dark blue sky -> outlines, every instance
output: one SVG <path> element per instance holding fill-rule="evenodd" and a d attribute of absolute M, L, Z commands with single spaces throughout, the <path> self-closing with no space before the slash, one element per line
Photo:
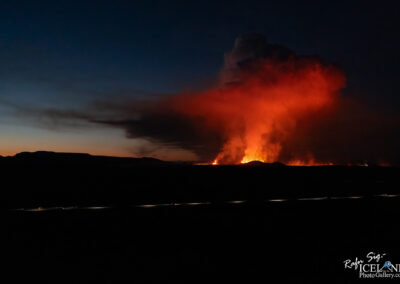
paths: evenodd
<path fill-rule="evenodd" d="M 237 35 L 252 32 L 264 33 L 271 42 L 282 44 L 301 54 L 317 55 L 342 67 L 347 77 L 347 89 L 344 94 L 361 96 L 370 104 L 397 109 L 400 107 L 399 92 L 399 50 L 400 44 L 398 28 L 400 26 L 398 1 L 312 1 L 252 1 L 2 1 L 0 5 L 0 111 L 0 135 L 9 139 L 1 145 L 0 154 L 14 152 L 6 144 L 16 140 L 38 135 L 43 129 L 34 130 L 36 126 L 20 117 L 15 118 L 10 110 L 1 105 L 15 105 L 35 107 L 80 108 L 95 100 L 118 98 L 122 96 L 141 97 L 201 88 L 211 84 L 223 63 L 223 54 L 231 48 Z M 87 134 L 76 133 L 76 141 Z M 56 135 L 46 130 L 47 135 Z"/>

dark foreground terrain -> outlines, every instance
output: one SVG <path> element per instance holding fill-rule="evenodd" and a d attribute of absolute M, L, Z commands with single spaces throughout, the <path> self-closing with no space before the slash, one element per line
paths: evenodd
<path fill-rule="evenodd" d="M 22 279 L 44 283 L 143 283 L 139 280 L 165 282 L 176 281 L 190 283 L 196 280 L 210 281 L 216 279 L 224 283 L 234 279 L 246 283 L 311 283 L 352 283 L 358 280 L 358 272 L 343 268 L 345 259 L 364 258 L 368 252 L 386 253 L 385 258 L 400 264 L 399 243 L 400 192 L 398 184 L 399 170 L 395 168 L 367 167 L 286 167 L 281 165 L 227 166 L 198 166 L 167 163 L 151 159 L 117 159 L 65 154 L 38 153 L 0 159 L 0 167 L 2 174 L 2 224 L 4 240 L 1 244 L 4 276 L 11 275 L 15 283 Z"/>

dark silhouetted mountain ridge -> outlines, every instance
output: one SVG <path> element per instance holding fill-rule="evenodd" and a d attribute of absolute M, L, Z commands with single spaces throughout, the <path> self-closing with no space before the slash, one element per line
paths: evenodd
<path fill-rule="evenodd" d="M 62 166 L 73 165 L 89 165 L 96 166 L 94 165 L 122 166 L 126 165 L 133 166 L 156 166 L 170 164 L 169 162 L 162 161 L 158 159 L 146 157 L 140 158 L 123 157 L 101 156 L 96 156 L 85 153 L 68 153 L 45 151 L 39 151 L 35 152 L 22 152 L 10 157 L 4 157 L 0 160 L 9 164 L 28 166 L 26 165 L 58 165 Z"/>

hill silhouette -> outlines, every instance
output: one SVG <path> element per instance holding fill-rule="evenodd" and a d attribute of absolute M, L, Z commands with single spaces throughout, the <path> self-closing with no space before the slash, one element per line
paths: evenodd
<path fill-rule="evenodd" d="M 162 161 L 158 159 L 146 157 L 139 158 L 123 157 L 101 156 L 96 156 L 85 153 L 68 153 L 45 151 L 38 151 L 36 152 L 22 152 L 10 157 L 4 157 L 4 161 L 14 164 L 25 165 L 66 165 L 70 164 L 89 165 L 106 165 L 110 166 L 123 165 L 134 165 L 138 166 L 155 165 L 162 165 L 169 164 L 169 162 Z"/>
<path fill-rule="evenodd" d="M 271 163 L 267 163 L 259 161 L 251 161 L 249 162 L 241 164 L 244 166 L 254 166 L 271 167 L 282 167 L 286 166 L 285 164 L 278 162 Z"/>
<path fill-rule="evenodd" d="M 224 166 L 198 165 L 186 163 L 167 162 L 152 158 L 127 158 L 96 156 L 80 153 L 60 153 L 42 151 L 38 152 L 23 152 L 11 157 L 0 158 L 0 169 L 2 173 L 2 194 L 5 201 L 0 207 L 7 208 L 45 206 L 64 204 L 111 204 L 122 207 L 127 204 L 193 202 L 201 201 L 216 202 L 235 200 L 265 200 L 269 198 L 301 198 L 309 196 L 342 196 L 351 194 L 356 195 L 371 196 L 375 194 L 395 192 L 397 188 L 388 186 L 397 182 L 398 168 L 330 166 L 312 167 L 288 167 L 278 163 L 267 164 L 256 161 L 240 165 Z"/>

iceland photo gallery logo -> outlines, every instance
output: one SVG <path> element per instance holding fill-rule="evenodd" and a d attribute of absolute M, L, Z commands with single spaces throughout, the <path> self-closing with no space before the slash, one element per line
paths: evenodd
<path fill-rule="evenodd" d="M 364 258 L 347 259 L 343 262 L 345 269 L 353 269 L 359 272 L 359 278 L 389 278 L 391 279 L 396 278 L 400 278 L 400 264 L 394 264 L 389 260 L 385 258 L 387 253 L 382 253 L 368 252 Z"/>

